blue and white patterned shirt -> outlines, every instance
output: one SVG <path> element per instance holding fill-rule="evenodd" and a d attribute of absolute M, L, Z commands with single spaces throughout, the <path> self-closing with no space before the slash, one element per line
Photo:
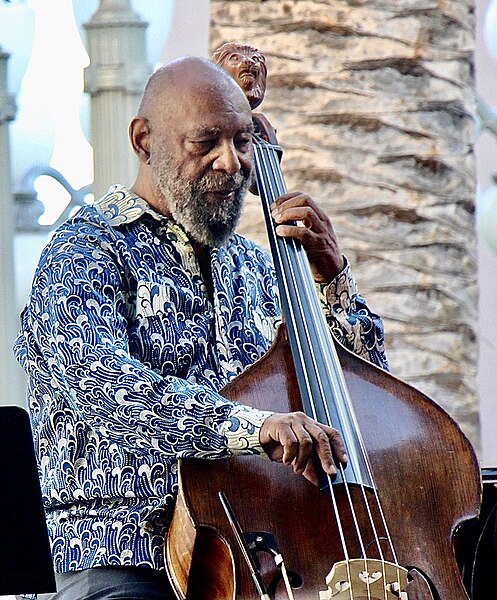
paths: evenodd
<path fill-rule="evenodd" d="M 209 299 L 192 246 L 184 231 L 174 221 L 154 212 L 146 202 L 118 184 L 93 205 L 81 208 L 75 216 L 57 229 L 42 254 L 34 278 L 31 295 L 21 317 L 22 327 L 15 344 L 15 354 L 28 376 L 28 399 L 55 570 L 61 572 L 105 565 L 137 565 L 163 568 L 163 536 L 172 514 L 177 486 L 177 457 L 221 458 L 231 455 L 263 453 L 258 440 L 260 426 L 268 413 L 226 401 L 218 392 L 270 348 L 281 315 L 275 278 L 266 250 L 235 234 L 225 246 L 211 250 L 214 305 Z M 333 333 L 353 351 L 386 368 L 381 319 L 370 311 L 359 294 L 348 265 L 331 284 L 317 286 Z"/>

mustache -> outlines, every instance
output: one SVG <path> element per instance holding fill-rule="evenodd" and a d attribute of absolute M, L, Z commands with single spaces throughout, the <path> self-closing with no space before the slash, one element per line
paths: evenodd
<path fill-rule="evenodd" d="M 231 192 L 243 186 L 249 178 L 244 176 L 242 172 L 238 172 L 232 175 L 212 172 L 204 175 L 198 183 L 198 186 L 201 192 L 211 192 L 224 191 Z"/>

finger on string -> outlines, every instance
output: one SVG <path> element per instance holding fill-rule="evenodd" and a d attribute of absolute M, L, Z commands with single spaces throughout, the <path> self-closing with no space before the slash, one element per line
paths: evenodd
<path fill-rule="evenodd" d="M 296 458 L 298 454 L 298 450 L 299 446 L 298 440 L 291 426 L 287 426 L 280 433 L 279 440 L 283 450 L 283 454 L 282 459 L 283 464 L 288 465 L 292 464 Z"/>
<path fill-rule="evenodd" d="M 281 196 L 274 201 L 270 208 L 273 209 L 280 206 L 282 204 L 297 197 L 302 196 L 302 193 L 298 191 L 293 191 L 295 192 L 289 192 Z"/>
<path fill-rule="evenodd" d="M 298 449 L 295 457 L 293 461 L 294 472 L 301 474 L 304 470 L 312 454 L 313 444 L 313 440 L 307 429 L 299 423 L 292 424 L 292 429 L 298 441 Z"/>
<path fill-rule="evenodd" d="M 278 225 L 275 229 L 276 234 L 282 237 L 292 237 L 298 239 L 302 241 L 310 236 L 314 236 L 315 237 L 319 235 L 306 227 L 301 225 L 288 225 Z"/>
<path fill-rule="evenodd" d="M 340 456 L 340 462 L 344 461 L 345 448 L 338 433 L 331 428 L 324 426 L 312 425 L 305 426 L 315 441 L 314 446 L 315 452 L 324 471 L 331 475 L 335 475 L 337 470 L 334 458 Z"/>
<path fill-rule="evenodd" d="M 348 461 L 348 457 L 345 445 L 343 439 L 340 434 L 337 430 L 332 428 L 329 434 L 330 443 L 332 447 L 334 456 L 338 461 L 344 465 L 346 465 Z"/>
<path fill-rule="evenodd" d="M 314 228 L 318 228 L 320 232 L 325 230 L 324 224 L 315 211 L 308 207 L 293 207 L 289 208 L 285 208 L 284 210 L 273 213 L 273 218 L 276 223 L 292 222 L 303 222 L 307 227 Z"/>

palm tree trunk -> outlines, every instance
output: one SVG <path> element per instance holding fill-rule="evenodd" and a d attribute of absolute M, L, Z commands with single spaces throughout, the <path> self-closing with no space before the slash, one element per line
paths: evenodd
<path fill-rule="evenodd" d="M 454 417 L 477 447 L 479 438 L 478 405 L 476 386 L 477 352 L 477 274 L 474 212 L 475 178 L 473 153 L 475 100 L 473 90 L 473 2 L 469 0 L 257 0 L 211 0 L 211 50 L 228 40 L 254 45 L 266 55 L 269 71 L 267 96 L 261 108 L 276 127 L 284 153 L 282 164 L 289 189 L 302 189 L 324 205 L 332 217 L 343 251 L 351 262 L 361 290 L 372 307 L 384 317 L 391 371 L 440 403 Z M 255 199 L 251 199 L 242 230 L 249 236 L 265 244 L 263 220 Z"/>

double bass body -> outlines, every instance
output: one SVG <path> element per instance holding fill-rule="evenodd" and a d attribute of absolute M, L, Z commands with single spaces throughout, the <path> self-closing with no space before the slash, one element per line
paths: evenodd
<path fill-rule="evenodd" d="M 409 570 L 412 579 L 407 589 L 409 600 L 467 600 L 454 553 L 454 534 L 464 522 L 477 516 L 480 502 L 480 480 L 478 464 L 472 447 L 455 422 L 435 403 L 416 389 L 354 355 L 337 344 L 338 353 L 367 449 L 380 499 L 399 563 Z M 326 587 L 324 581 L 333 564 L 345 559 L 329 496 L 282 465 L 254 457 L 241 457 L 219 461 L 184 460 L 180 464 L 181 489 L 175 514 L 166 545 L 168 569 L 179 598 L 249 600 L 257 597 L 252 579 L 231 532 L 217 496 L 219 490 L 225 492 L 244 531 L 269 531 L 274 535 L 289 570 L 302 585 L 293 590 L 296 600 L 316 599 Z M 222 391 L 226 397 L 261 408 L 280 411 L 301 409 L 297 381 L 283 325 L 271 351 Z M 338 489 L 336 494 L 348 539 L 349 553 L 360 558 L 362 550 L 356 540 L 348 500 L 343 490 Z M 368 529 L 369 516 L 362 509 L 358 490 L 353 488 L 360 519 Z M 278 571 L 267 561 L 266 581 L 278 581 Z M 275 598 L 287 598 L 285 589 L 280 579 Z M 350 596 L 350 600 L 360 600 L 364 597 Z"/>

